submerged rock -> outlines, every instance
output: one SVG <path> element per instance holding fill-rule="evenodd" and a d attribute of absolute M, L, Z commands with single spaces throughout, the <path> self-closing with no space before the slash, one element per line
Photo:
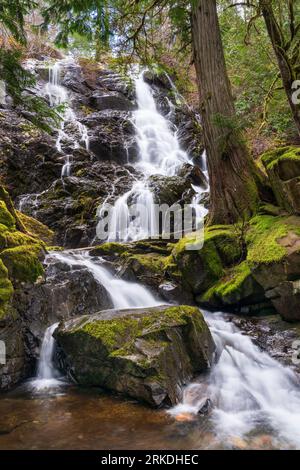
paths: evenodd
<path fill-rule="evenodd" d="M 153 406 L 176 403 L 181 399 L 182 387 L 195 375 L 209 368 L 212 364 L 215 347 L 212 337 L 200 311 L 196 307 L 180 306 L 175 307 L 161 306 L 160 307 L 120 310 L 106 310 L 90 316 L 82 316 L 60 324 L 54 335 L 65 356 L 65 364 L 70 375 L 80 384 L 87 386 L 99 386 L 146 402 Z"/>

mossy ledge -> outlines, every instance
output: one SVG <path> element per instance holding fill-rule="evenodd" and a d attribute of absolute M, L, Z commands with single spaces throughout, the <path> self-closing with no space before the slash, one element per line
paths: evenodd
<path fill-rule="evenodd" d="M 262 311 L 274 311 L 277 307 L 269 292 L 280 284 L 290 280 L 300 279 L 300 218 L 296 216 L 262 214 L 254 216 L 247 224 L 237 224 L 233 226 L 212 226 L 205 229 L 204 245 L 202 249 L 193 251 L 186 250 L 186 245 L 191 243 L 192 238 L 188 237 L 179 241 L 172 251 L 173 258 L 181 274 L 184 286 L 192 290 L 196 303 L 212 309 L 225 309 L 241 311 L 247 313 Z"/>

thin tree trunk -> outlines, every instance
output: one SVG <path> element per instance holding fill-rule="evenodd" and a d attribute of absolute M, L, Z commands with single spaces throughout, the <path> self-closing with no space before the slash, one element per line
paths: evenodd
<path fill-rule="evenodd" d="M 249 218 L 257 210 L 258 196 L 255 167 L 240 133 L 236 129 L 236 117 L 231 89 L 227 73 L 215 0 L 198 0 L 192 12 L 192 26 L 194 57 L 201 103 L 201 110 L 205 143 L 207 153 L 211 192 L 210 223 L 231 223 Z"/>
<path fill-rule="evenodd" d="M 295 122 L 297 130 L 300 136 L 300 105 L 293 102 L 292 96 L 294 91 L 292 87 L 293 83 L 297 78 L 285 48 L 285 42 L 279 26 L 275 17 L 272 5 L 270 0 L 260 0 L 260 5 L 262 13 L 272 45 L 274 51 L 276 56 L 285 92 L 287 96 L 293 118 Z"/>

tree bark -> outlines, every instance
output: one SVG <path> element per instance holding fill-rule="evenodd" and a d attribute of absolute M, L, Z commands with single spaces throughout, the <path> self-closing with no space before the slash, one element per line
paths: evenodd
<path fill-rule="evenodd" d="M 277 61 L 279 68 L 285 92 L 287 96 L 293 118 L 295 122 L 297 130 L 300 136 L 300 105 L 293 102 L 292 96 L 294 91 L 292 87 L 293 83 L 297 78 L 287 52 L 285 49 L 285 41 L 279 25 L 274 14 L 273 8 L 270 0 L 260 0 L 260 6 L 262 13 Z"/>
<path fill-rule="evenodd" d="M 197 0 L 192 12 L 192 33 L 194 60 L 201 103 L 201 111 L 211 190 L 210 223 L 221 224 L 232 223 L 249 218 L 256 211 L 258 199 L 258 193 L 255 167 L 240 133 L 236 128 L 237 122 L 231 88 L 227 72 L 215 0 Z"/>

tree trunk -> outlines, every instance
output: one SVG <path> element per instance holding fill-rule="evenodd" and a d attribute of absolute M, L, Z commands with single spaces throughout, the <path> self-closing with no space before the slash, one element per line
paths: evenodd
<path fill-rule="evenodd" d="M 201 111 L 205 143 L 207 153 L 211 192 L 210 223 L 222 224 L 231 223 L 249 218 L 257 209 L 258 195 L 255 166 L 242 139 L 241 133 L 236 129 L 237 122 L 229 80 L 227 74 L 215 0 L 198 0 L 192 11 L 192 27 L 194 59 L 201 102 Z"/>
<path fill-rule="evenodd" d="M 275 53 L 279 68 L 284 88 L 296 126 L 297 130 L 300 136 L 300 105 L 293 102 L 292 96 L 294 91 L 292 87 L 293 83 L 297 78 L 287 52 L 285 49 L 285 42 L 279 26 L 276 19 L 270 0 L 260 0 L 260 5 L 262 13 L 272 45 L 273 49 Z"/>

